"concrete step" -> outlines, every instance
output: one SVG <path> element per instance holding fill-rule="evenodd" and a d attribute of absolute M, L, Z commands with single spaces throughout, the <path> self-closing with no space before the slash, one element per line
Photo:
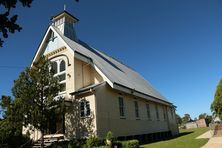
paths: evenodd
<path fill-rule="evenodd" d="M 64 141 L 65 139 L 64 135 L 60 134 L 61 135 L 57 135 L 49 136 L 51 135 L 44 136 L 44 147 L 46 147 L 50 146 L 53 142 L 60 141 Z M 40 139 L 34 143 L 33 148 L 41 148 L 41 139 Z"/>

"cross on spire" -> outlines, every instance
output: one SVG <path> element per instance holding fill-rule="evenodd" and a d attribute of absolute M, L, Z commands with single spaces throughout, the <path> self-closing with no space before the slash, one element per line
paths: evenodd
<path fill-rule="evenodd" d="M 64 4 L 64 11 L 66 11 L 66 4 Z"/>

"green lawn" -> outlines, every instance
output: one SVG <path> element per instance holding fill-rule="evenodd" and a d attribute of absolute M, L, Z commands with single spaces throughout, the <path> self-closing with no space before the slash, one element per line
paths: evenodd
<path fill-rule="evenodd" d="M 195 139 L 195 138 L 209 130 L 209 128 L 200 128 L 198 129 L 194 129 L 182 130 L 180 131 L 180 135 L 178 137 L 168 140 L 152 143 L 150 144 L 142 145 L 141 148 L 199 148 L 205 144 L 206 144 L 209 139 Z"/>

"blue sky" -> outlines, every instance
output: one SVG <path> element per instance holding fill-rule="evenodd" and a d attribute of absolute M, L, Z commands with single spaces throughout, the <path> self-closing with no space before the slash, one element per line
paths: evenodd
<path fill-rule="evenodd" d="M 50 22 L 50 17 L 57 14 L 63 10 L 63 5 L 66 4 L 67 10 L 80 20 L 76 27 L 76 31 L 79 38 L 94 47 L 118 59 L 137 71 L 157 89 L 162 94 L 177 106 L 177 113 L 182 116 L 186 113 L 190 114 L 192 118 L 196 117 L 201 113 L 205 112 L 210 114 L 210 105 L 213 99 L 216 87 L 222 75 L 222 0 L 188 0 L 184 1 L 172 0 L 109 0 L 89 0 L 91 1 L 81 0 L 78 4 L 73 0 L 47 0 L 34 1 L 31 8 L 25 8 L 19 7 L 12 11 L 19 14 L 19 22 L 23 28 L 21 32 L 9 36 L 0 50 L 0 95 L 11 95 L 11 89 L 13 85 L 13 80 L 17 79 L 19 74 L 25 67 L 30 65 L 33 57 L 42 38 Z"/>

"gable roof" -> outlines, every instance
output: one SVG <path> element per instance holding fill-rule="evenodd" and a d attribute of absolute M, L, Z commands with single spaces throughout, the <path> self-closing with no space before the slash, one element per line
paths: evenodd
<path fill-rule="evenodd" d="M 51 26 L 53 29 L 64 41 L 73 51 L 81 54 L 87 57 L 91 60 L 93 64 L 95 64 L 111 83 L 111 84 L 108 82 L 113 89 L 114 85 L 118 85 L 120 87 L 124 87 L 136 92 L 141 93 L 150 97 L 152 97 L 161 101 L 171 104 L 169 101 L 156 90 L 152 87 L 152 85 L 136 72 L 127 66 L 123 64 L 111 57 L 103 53 L 96 49 L 91 47 L 87 44 L 80 40 L 77 42 L 70 39 L 63 35 L 56 27 L 52 26 Z"/>

